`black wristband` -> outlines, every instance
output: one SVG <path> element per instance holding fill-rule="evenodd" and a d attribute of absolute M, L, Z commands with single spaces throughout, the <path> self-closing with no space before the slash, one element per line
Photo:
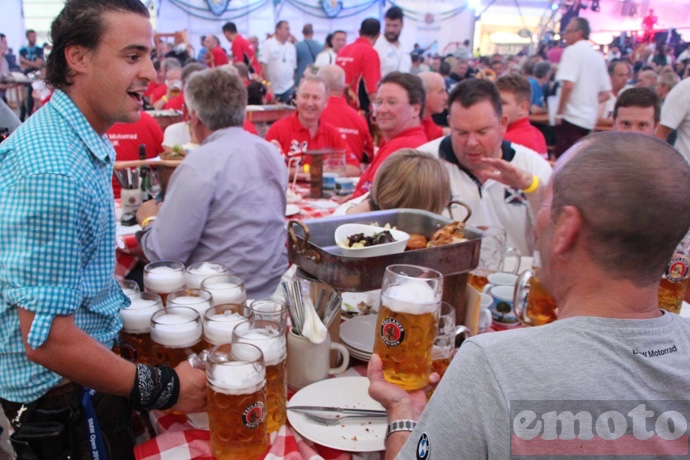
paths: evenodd
<path fill-rule="evenodd" d="M 166 366 L 160 366 L 154 367 L 142 364 L 137 364 L 134 384 L 131 392 L 129 398 L 130 403 L 134 409 L 140 410 L 161 409 L 159 410 L 167 409 L 175 405 L 179 397 L 180 385 L 179 379 L 174 369 Z"/>

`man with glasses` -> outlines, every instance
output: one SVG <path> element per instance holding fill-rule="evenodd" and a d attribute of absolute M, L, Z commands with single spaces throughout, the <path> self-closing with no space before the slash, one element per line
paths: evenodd
<path fill-rule="evenodd" d="M 556 76 L 556 80 L 560 83 L 560 101 L 557 109 L 555 133 L 556 138 L 554 152 L 557 157 L 561 155 L 571 146 L 594 129 L 597 119 L 599 103 L 604 102 L 610 97 L 611 84 L 604 58 L 601 54 L 595 51 L 589 42 L 590 27 L 586 19 L 577 17 L 571 20 L 564 32 L 565 41 L 568 45 L 562 56 Z"/>
<path fill-rule="evenodd" d="M 352 198 L 360 196 L 369 191 L 373 182 L 377 170 L 387 157 L 402 148 L 415 148 L 427 142 L 428 139 L 421 125 L 425 103 L 425 91 L 421 79 L 417 76 L 411 74 L 394 71 L 383 78 L 380 83 L 373 103 L 376 122 L 383 138 L 380 148 L 374 159 L 361 176 Z"/>

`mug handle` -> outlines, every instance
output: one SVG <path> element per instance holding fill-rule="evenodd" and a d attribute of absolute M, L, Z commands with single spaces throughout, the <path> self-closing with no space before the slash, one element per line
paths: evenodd
<path fill-rule="evenodd" d="M 516 264 L 514 268 L 511 273 L 517 275 L 518 273 L 521 262 L 521 253 L 517 248 L 509 247 L 506 251 L 504 258 L 505 261 L 505 258 L 511 255 L 516 258 Z"/>
<path fill-rule="evenodd" d="M 515 287 L 513 301 L 513 308 L 516 317 L 520 323 L 526 326 L 531 326 L 532 322 L 527 313 L 527 297 L 529 294 L 528 282 L 535 273 L 529 269 L 520 273 L 516 282 Z"/>
<path fill-rule="evenodd" d="M 350 359 L 350 355 L 348 350 L 343 345 L 339 343 L 335 343 L 331 342 L 330 346 L 330 350 L 337 350 L 342 356 L 342 361 L 341 365 L 335 368 L 329 369 L 328 374 L 333 375 L 339 374 L 343 372 L 348 368 Z"/>

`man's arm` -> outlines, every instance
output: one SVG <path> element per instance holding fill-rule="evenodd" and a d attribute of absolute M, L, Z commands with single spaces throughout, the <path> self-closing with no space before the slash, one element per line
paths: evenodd
<path fill-rule="evenodd" d="M 655 136 L 659 139 L 665 141 L 667 141 L 669 136 L 670 136 L 673 131 L 674 130 L 670 128 L 661 124 L 659 124 L 655 132 Z"/>
<path fill-rule="evenodd" d="M 575 83 L 570 81 L 562 81 L 561 84 L 562 85 L 560 97 L 559 105 L 556 116 L 556 125 L 560 124 L 566 107 L 571 95 L 575 85 Z"/>
<path fill-rule="evenodd" d="M 136 365 L 119 357 L 76 326 L 73 315 L 57 316 L 53 319 L 47 340 L 35 350 L 28 345 L 28 336 L 35 314 L 20 307 L 18 313 L 23 343 L 28 359 L 70 380 L 100 392 L 126 397 L 130 395 L 134 384 Z M 180 382 L 180 391 L 177 403 L 173 408 L 181 412 L 197 412 L 206 408 L 206 381 L 204 372 L 192 369 L 188 362 L 184 362 L 175 368 Z"/>
<path fill-rule="evenodd" d="M 543 168 L 536 168 L 531 172 L 517 167 L 506 161 L 501 159 L 485 158 L 482 161 L 494 168 L 482 170 L 478 175 L 480 180 L 492 179 L 516 190 L 523 190 L 533 214 L 537 212 L 541 206 L 543 200 L 547 182 L 551 175 L 549 171 L 551 166 L 545 161 L 543 161 Z"/>

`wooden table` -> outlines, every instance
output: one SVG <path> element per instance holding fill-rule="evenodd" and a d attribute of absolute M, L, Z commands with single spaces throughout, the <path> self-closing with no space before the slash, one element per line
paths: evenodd
<path fill-rule="evenodd" d="M 246 115 L 248 120 L 253 123 L 271 123 L 277 121 L 290 115 L 297 109 L 293 106 L 280 104 L 278 105 L 269 105 L 259 106 L 251 105 L 246 107 Z"/>

